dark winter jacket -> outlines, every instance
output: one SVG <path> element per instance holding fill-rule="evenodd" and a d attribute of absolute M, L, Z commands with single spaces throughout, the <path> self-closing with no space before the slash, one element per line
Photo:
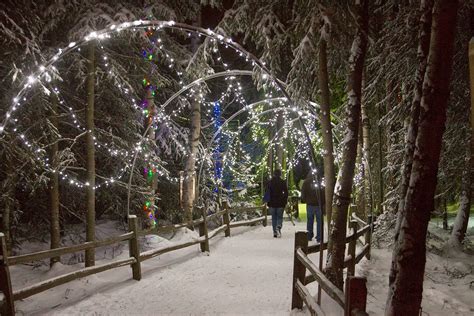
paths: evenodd
<path fill-rule="evenodd" d="M 273 177 L 270 181 L 267 186 L 267 190 L 269 190 L 270 194 L 270 199 L 268 203 L 267 202 L 268 207 L 279 208 L 284 208 L 287 203 L 288 195 L 287 185 L 285 181 L 278 177 Z"/>
<path fill-rule="evenodd" d="M 301 193 L 301 201 L 309 205 L 324 207 L 325 203 L 325 194 L 324 187 L 320 185 L 316 186 L 314 182 L 312 177 L 307 177 L 304 181 L 302 186 Z"/>

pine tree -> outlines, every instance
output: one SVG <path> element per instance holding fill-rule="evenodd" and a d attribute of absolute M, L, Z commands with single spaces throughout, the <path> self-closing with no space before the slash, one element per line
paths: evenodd
<path fill-rule="evenodd" d="M 386 308 L 386 315 L 418 315 L 422 298 L 423 280 L 426 257 L 426 235 L 428 223 L 433 206 L 433 201 L 437 180 L 438 165 L 441 148 L 441 142 L 446 116 L 446 108 L 449 95 L 449 89 L 457 12 L 457 2 L 438 0 L 434 4 L 431 29 L 431 38 L 425 78 L 424 77 L 418 128 L 409 185 L 405 198 L 404 205 L 400 212 L 397 225 L 396 243 L 394 248 L 389 282 L 390 286 Z M 433 125 L 439 128 L 433 130 Z"/>
<path fill-rule="evenodd" d="M 87 158 L 87 181 L 86 185 L 87 199 L 87 213 L 86 236 L 86 240 L 90 242 L 95 241 L 95 222 L 96 218 L 95 205 L 95 179 L 96 175 L 95 158 L 95 139 L 94 114 L 95 92 L 95 74 L 96 70 L 95 65 L 96 62 L 95 57 L 95 42 L 91 41 L 88 45 L 87 50 L 87 87 L 86 85 L 87 93 L 86 122 L 87 136 L 86 140 Z M 95 249 L 90 249 L 86 251 L 85 263 L 87 267 L 95 265 Z"/>
<path fill-rule="evenodd" d="M 345 134 L 343 143 L 342 162 L 337 179 L 334 195 L 333 210 L 330 234 L 328 248 L 328 252 L 326 272 L 330 280 L 337 286 L 342 289 L 343 283 L 343 270 L 345 246 L 347 214 L 352 188 L 357 148 L 361 106 L 362 80 L 363 71 L 368 38 L 369 16 L 368 1 L 359 1 L 355 6 L 357 27 L 349 61 L 348 95 L 349 99 L 346 110 Z"/>

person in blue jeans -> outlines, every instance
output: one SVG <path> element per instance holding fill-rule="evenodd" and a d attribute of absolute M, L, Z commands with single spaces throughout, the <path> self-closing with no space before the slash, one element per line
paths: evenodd
<path fill-rule="evenodd" d="M 283 222 L 283 215 L 284 209 L 287 203 L 288 195 L 288 191 L 287 186 L 285 181 L 281 179 L 281 170 L 277 169 L 274 171 L 274 175 L 267 185 L 267 191 L 265 195 L 269 198 L 267 202 L 272 219 L 273 237 L 281 237 L 281 230 Z"/>
<path fill-rule="evenodd" d="M 307 224 L 308 240 L 310 241 L 314 236 L 314 218 L 316 217 L 317 224 L 316 235 L 316 241 L 320 243 L 323 226 L 322 219 L 323 210 L 325 203 L 325 195 L 324 188 L 321 184 L 317 182 L 316 178 L 310 170 L 307 176 L 303 183 L 301 191 L 301 199 L 302 203 L 306 203 L 307 207 Z"/>

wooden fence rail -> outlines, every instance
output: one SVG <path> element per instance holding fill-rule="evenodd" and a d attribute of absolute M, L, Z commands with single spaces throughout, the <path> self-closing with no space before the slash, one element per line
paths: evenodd
<path fill-rule="evenodd" d="M 80 244 L 66 247 L 62 247 L 28 254 L 8 257 L 8 265 L 11 266 L 19 264 L 47 259 L 54 257 L 77 252 L 90 249 L 106 246 L 118 243 L 122 241 L 128 240 L 133 236 L 133 232 L 129 232 L 115 237 L 108 238 L 100 241 L 87 242 Z"/>
<path fill-rule="evenodd" d="M 307 256 L 301 249 L 297 249 L 297 259 L 304 265 L 305 269 L 308 269 L 314 276 L 316 280 L 321 286 L 322 289 L 342 307 L 345 305 L 345 301 L 343 292 L 330 282 L 327 278 L 322 271 L 320 271 L 317 267 Z"/>
<path fill-rule="evenodd" d="M 139 236 L 145 236 L 143 235 L 153 234 L 164 233 L 173 232 L 183 227 L 196 226 L 204 222 L 203 218 L 200 218 L 195 220 L 190 223 L 183 223 L 171 225 L 163 226 L 159 226 L 152 228 L 139 231 Z"/>
<path fill-rule="evenodd" d="M 56 277 L 43 281 L 19 290 L 13 291 L 13 300 L 18 300 L 23 299 L 52 288 L 74 280 L 83 277 L 116 268 L 132 264 L 136 262 L 135 258 L 127 258 L 109 263 L 85 268 L 72 272 Z"/>
<path fill-rule="evenodd" d="M 7 256 L 6 242 L 4 234 L 0 232 L 0 315 L 15 315 L 14 301 L 22 299 L 74 280 L 83 277 L 123 266 L 130 266 L 132 270 L 132 277 L 137 281 L 141 279 L 141 262 L 168 252 L 199 244 L 202 252 L 209 251 L 209 240 L 225 230 L 225 236 L 229 238 L 232 228 L 247 225 L 253 225 L 261 222 L 265 227 L 267 223 L 267 206 L 230 209 L 226 204 L 223 210 L 207 216 L 204 209 L 200 209 L 201 217 L 191 222 L 158 227 L 151 229 L 139 231 L 138 226 L 138 218 L 134 215 L 128 216 L 128 233 L 98 241 L 86 242 L 81 244 L 53 249 L 17 256 Z M 109 263 L 85 268 L 65 274 L 13 291 L 11 284 L 9 267 L 15 265 L 41 260 L 119 243 L 125 241 L 129 241 L 129 258 L 117 260 Z M 138 238 L 143 235 L 170 232 L 189 226 L 199 226 L 199 237 L 194 240 L 172 245 L 172 246 L 140 252 Z M 251 220 L 230 222 L 230 213 L 241 213 L 258 210 L 262 211 L 262 216 Z M 223 225 L 208 233 L 207 223 L 209 219 L 222 216 Z"/>
<path fill-rule="evenodd" d="M 327 249 L 327 242 L 308 246 L 307 231 L 300 231 L 295 233 L 294 269 L 293 278 L 292 303 L 292 308 L 302 309 L 304 303 L 308 308 L 312 315 L 326 315 L 318 302 L 317 298 L 311 295 L 306 285 L 312 282 L 317 281 L 321 289 L 339 305 L 345 310 L 345 316 L 355 315 L 362 316 L 368 314 L 365 312 L 367 291 L 366 286 L 366 278 L 355 277 L 355 265 L 366 255 L 370 260 L 370 250 L 371 232 L 373 228 L 372 216 L 368 216 L 368 224 L 359 219 L 352 218 L 349 225 L 351 232 L 346 238 L 346 243 L 348 243 L 348 254 L 345 258 L 344 263 L 344 268 L 347 268 L 347 275 L 344 292 L 332 283 L 318 267 L 309 259 L 308 254 L 320 252 Z M 357 241 L 364 235 L 364 245 L 357 251 Z M 359 225 L 364 226 L 359 230 Z M 307 269 L 310 274 L 305 274 Z"/>

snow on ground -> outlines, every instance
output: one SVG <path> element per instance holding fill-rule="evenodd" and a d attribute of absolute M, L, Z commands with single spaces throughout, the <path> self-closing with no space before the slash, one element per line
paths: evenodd
<path fill-rule="evenodd" d="M 231 238 L 225 238 L 222 233 L 210 241 L 210 255 L 201 253 L 198 245 L 165 254 L 142 263 L 142 281 L 131 280 L 131 268 L 125 267 L 111 270 L 65 284 L 16 303 L 18 315 L 81 315 L 85 314 L 106 315 L 288 315 L 310 314 L 306 311 L 290 311 L 293 264 L 294 231 L 305 229 L 305 223 L 296 223 L 296 227 L 285 221 L 281 239 L 273 238 L 271 228 L 258 226 L 231 229 Z M 472 269 L 468 275 L 455 279 L 444 267 L 459 266 L 458 261 L 449 262 L 444 258 L 429 254 L 428 258 L 423 305 L 423 312 L 430 315 L 472 315 L 474 290 L 469 288 L 469 283 L 473 280 Z M 384 249 L 372 249 L 372 261 L 363 260 L 357 269 L 357 274 L 368 276 L 368 311 L 373 315 L 382 315 L 386 298 L 391 251 Z M 81 264 L 71 265 L 57 265 L 50 271 L 45 267 L 18 266 L 12 267 L 12 278 L 15 290 L 38 281 L 80 268 Z M 141 251 L 196 238 L 198 233 L 182 229 L 170 241 L 157 236 L 148 236 Z M 328 296 L 323 296 L 323 307 L 328 315 L 343 315 L 342 311 Z M 116 251 L 115 259 L 128 257 L 127 246 L 125 242 Z M 309 286 L 312 294 L 316 294 L 316 282 Z M 317 263 L 319 258 L 314 253 L 310 258 Z M 107 255 L 98 264 L 111 261 Z M 107 248 L 98 251 L 107 253 Z"/>
<path fill-rule="evenodd" d="M 423 315 L 473 315 L 474 309 L 474 288 L 470 287 L 470 283 L 474 281 L 474 276 L 472 270 L 466 271 L 467 275 L 454 275 L 448 272 L 452 267 L 459 264 L 459 259 L 447 259 L 428 252 L 425 273 L 423 297 L 422 305 Z M 367 285 L 369 294 L 367 299 L 368 311 L 370 315 L 383 315 L 388 291 L 388 277 L 390 270 L 390 263 L 393 251 L 385 249 L 372 249 L 371 256 L 371 260 L 363 260 L 358 266 L 357 273 L 362 276 L 366 276 L 368 281 Z M 466 267 L 464 262 L 462 265 Z"/>
<path fill-rule="evenodd" d="M 221 234 L 212 239 L 210 245 L 210 255 L 200 253 L 198 245 L 162 255 L 142 263 L 142 281 L 131 280 L 131 269 L 127 266 L 74 281 L 28 298 L 16 304 L 19 314 L 37 315 L 41 314 L 62 315 L 92 314 L 105 315 L 190 315 L 218 314 L 251 315 L 271 314 L 276 315 L 290 315 L 291 299 L 291 286 L 293 263 L 294 234 L 296 227 L 285 221 L 280 240 L 273 238 L 270 227 L 245 227 L 232 229 L 232 238 L 226 238 Z M 51 271 L 37 271 L 28 266 L 12 267 L 12 277 L 15 288 L 20 288 L 33 282 L 77 269 L 81 265 L 73 266 L 58 265 Z M 180 242 L 197 236 L 195 232 L 183 230 L 172 239 Z M 118 258 L 128 257 L 128 251 L 124 251 Z M 152 237 L 159 242 L 170 243 L 158 237 Z M 298 224 L 297 229 L 304 229 L 304 224 Z"/>
<path fill-rule="evenodd" d="M 427 255 L 424 280 L 424 286 L 422 306 L 423 315 L 474 315 L 474 256 L 463 253 L 457 253 L 456 257 L 439 256 L 443 253 L 442 249 L 449 237 L 450 232 L 441 228 L 438 218 L 429 223 L 429 231 L 427 243 L 427 248 L 431 250 Z M 358 274 L 368 278 L 368 312 L 374 315 L 383 315 L 388 289 L 388 278 L 392 253 L 392 249 L 383 248 L 379 249 L 372 248 L 371 259 L 362 261 L 358 268 Z M 467 238 L 471 245 L 474 241 L 474 236 L 472 228 L 472 220 Z"/>

